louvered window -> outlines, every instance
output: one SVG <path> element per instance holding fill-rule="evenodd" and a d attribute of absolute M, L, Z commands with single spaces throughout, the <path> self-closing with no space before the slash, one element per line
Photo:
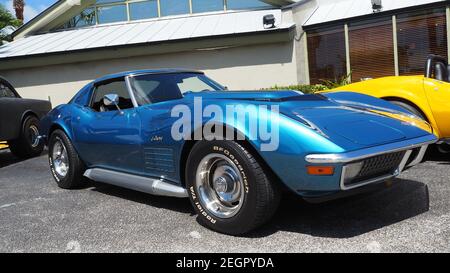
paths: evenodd
<path fill-rule="evenodd" d="M 391 17 L 386 17 L 375 20 L 358 22 L 358 23 L 349 25 L 350 60 L 351 61 L 352 81 L 355 82 L 370 78 L 376 78 L 395 75 L 394 51 L 393 32 L 392 20 Z"/>
<path fill-rule="evenodd" d="M 327 80 L 336 81 L 346 75 L 346 59 L 345 38 L 344 27 L 342 26 L 337 28 L 317 30 L 308 32 L 308 54 L 309 62 L 310 80 L 312 84 L 323 83 L 323 80 Z"/>
<path fill-rule="evenodd" d="M 441 55 L 447 57 L 448 53 L 447 46 L 447 36 L 446 13 L 444 8 L 416 13 L 409 13 L 398 15 L 397 20 L 397 27 L 399 59 L 399 70 L 401 75 L 420 75 L 424 73 L 425 62 L 429 54 Z"/>

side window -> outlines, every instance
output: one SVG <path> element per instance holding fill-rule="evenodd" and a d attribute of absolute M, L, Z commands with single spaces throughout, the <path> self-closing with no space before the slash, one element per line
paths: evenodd
<path fill-rule="evenodd" d="M 16 96 L 14 92 L 7 86 L 0 82 L 0 98 L 2 97 L 6 97 L 15 98 Z"/>
<path fill-rule="evenodd" d="M 150 75 L 136 76 L 133 81 L 134 93 L 138 104 L 143 105 L 162 102 L 183 98 L 179 88 L 177 84 L 176 74 L 168 74 L 166 75 Z"/>
<path fill-rule="evenodd" d="M 104 105 L 103 100 L 104 96 L 108 94 L 117 94 L 119 97 L 119 106 L 121 110 L 132 108 L 134 107 L 126 85 L 125 81 L 122 77 L 121 79 L 117 79 L 100 84 L 95 87 L 94 96 L 91 106 L 92 109 L 98 112 L 117 111 L 117 108 L 114 106 L 110 106 Z"/>
<path fill-rule="evenodd" d="M 182 93 L 190 92 L 194 92 L 209 91 L 213 90 L 210 85 L 209 85 L 203 81 L 197 76 L 193 77 L 191 77 L 183 79 L 182 82 L 178 83 L 178 87 Z"/>

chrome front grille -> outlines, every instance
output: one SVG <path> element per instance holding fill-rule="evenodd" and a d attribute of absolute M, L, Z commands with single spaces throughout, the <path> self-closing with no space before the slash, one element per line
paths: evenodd
<path fill-rule="evenodd" d="M 392 175 L 397 171 L 404 157 L 405 157 L 406 151 L 402 151 L 400 152 L 390 153 L 372 157 L 365 159 L 361 161 L 362 165 L 361 169 L 355 177 L 350 180 L 345 181 L 344 185 L 349 186 L 357 184 L 362 182 L 367 181 L 385 176 Z"/>

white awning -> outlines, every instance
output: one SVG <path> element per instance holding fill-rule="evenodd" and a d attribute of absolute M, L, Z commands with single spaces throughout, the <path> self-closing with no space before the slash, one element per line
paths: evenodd
<path fill-rule="evenodd" d="M 318 0 L 319 3 L 317 8 L 308 21 L 303 26 L 309 26 L 333 21 L 366 15 L 373 14 L 373 12 L 371 0 Z M 388 11 L 410 7 L 422 5 L 439 2 L 445 2 L 445 0 L 382 0 L 382 11 Z"/>
<path fill-rule="evenodd" d="M 282 22 L 281 9 L 215 13 L 177 17 L 168 17 L 145 21 L 102 25 L 37 35 L 21 38 L 11 43 L 0 47 L 0 59 L 7 59 L 19 57 L 59 53 L 67 53 L 73 51 L 92 49 L 110 48 L 120 46 L 146 44 L 200 38 L 212 39 L 226 35 L 269 32 L 275 30 L 288 29 L 294 26 L 294 22 Z M 273 14 L 276 19 L 276 28 L 265 29 L 263 25 L 263 17 L 268 14 Z"/>

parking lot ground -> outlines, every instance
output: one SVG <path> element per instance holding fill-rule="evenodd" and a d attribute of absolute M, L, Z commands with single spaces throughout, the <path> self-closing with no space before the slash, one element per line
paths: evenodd
<path fill-rule="evenodd" d="M 70 191 L 59 189 L 50 174 L 46 155 L 20 162 L 6 150 L 0 153 L 0 252 L 450 252 L 450 155 L 430 155 L 427 162 L 409 170 L 396 179 L 391 187 L 374 192 L 318 205 L 309 204 L 294 196 L 288 194 L 284 196 L 280 208 L 272 221 L 257 231 L 245 237 L 233 237 L 213 232 L 199 225 L 188 200 L 153 196 L 100 183 L 91 183 L 83 189 Z"/>

